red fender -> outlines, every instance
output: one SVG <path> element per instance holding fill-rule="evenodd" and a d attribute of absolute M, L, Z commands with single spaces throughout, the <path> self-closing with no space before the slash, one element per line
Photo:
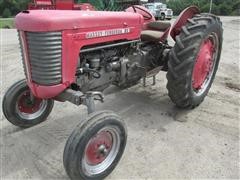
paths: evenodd
<path fill-rule="evenodd" d="M 181 12 L 181 13 L 175 22 L 172 28 L 170 33 L 171 37 L 175 40 L 176 36 L 180 34 L 182 26 L 184 26 L 187 22 L 187 20 L 192 18 L 195 14 L 200 14 L 200 11 L 198 7 L 196 6 L 191 6 L 187 8 Z"/>

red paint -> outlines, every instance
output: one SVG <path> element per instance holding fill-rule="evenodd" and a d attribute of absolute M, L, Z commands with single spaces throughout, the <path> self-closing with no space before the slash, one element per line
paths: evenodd
<path fill-rule="evenodd" d="M 79 56 L 79 53 L 82 47 L 89 45 L 101 43 L 106 42 L 110 42 L 118 40 L 130 40 L 139 39 L 140 37 L 142 22 L 142 16 L 138 14 L 134 13 L 120 12 L 74 11 L 70 11 L 58 10 L 54 11 L 48 10 L 43 11 L 41 10 L 34 10 L 27 13 L 22 13 L 18 14 L 15 20 L 16 27 L 18 30 L 35 32 L 62 31 L 62 84 L 57 85 L 53 86 L 44 86 L 38 85 L 31 81 L 31 76 L 28 80 L 28 84 L 30 88 L 35 96 L 43 99 L 52 98 L 58 95 L 62 92 L 73 83 L 75 82 L 75 74 Z M 123 34 L 103 37 L 90 39 L 86 39 L 87 33 L 96 31 L 105 30 L 117 29 L 119 28 L 130 28 L 130 32 L 127 34 Z M 29 67 L 29 63 L 26 62 L 27 67 Z"/>
<path fill-rule="evenodd" d="M 44 99 L 52 98 L 64 91 L 70 84 L 66 83 L 53 86 L 43 86 L 33 83 L 31 77 L 31 71 L 30 73 L 31 68 L 29 63 L 29 59 L 28 52 L 26 36 L 24 32 L 22 31 L 20 31 L 20 36 L 23 48 L 25 53 L 24 54 L 24 63 L 26 68 L 27 82 L 28 85 L 31 90 L 31 91 L 35 97 L 41 98 Z"/>
<path fill-rule="evenodd" d="M 91 4 L 87 3 L 82 3 L 80 4 L 74 4 L 73 9 L 76 10 L 86 10 L 95 11 L 95 9 Z"/>
<path fill-rule="evenodd" d="M 69 0 L 59 1 L 59 0 L 55 2 L 56 9 L 61 10 L 73 10 L 74 5 L 73 0 Z"/>
<path fill-rule="evenodd" d="M 175 40 L 175 37 L 180 34 L 182 26 L 184 26 L 187 22 L 187 20 L 192 18 L 195 15 L 200 13 L 200 11 L 198 7 L 194 6 L 191 6 L 182 11 L 182 13 L 180 14 L 172 27 L 170 34 L 173 39 Z"/>
<path fill-rule="evenodd" d="M 115 12 L 93 11 L 80 11 L 58 10 L 30 10 L 26 12 L 22 12 L 17 15 L 15 19 L 15 27 L 19 30 L 24 43 L 27 44 L 24 32 L 45 32 L 62 31 L 62 84 L 51 86 L 42 86 L 34 83 L 31 79 L 31 74 L 28 73 L 27 83 L 35 97 L 44 99 L 53 98 L 61 93 L 73 83 L 75 83 L 76 79 L 75 74 L 81 49 L 86 46 L 91 45 L 95 45 L 102 43 L 111 42 L 121 40 L 123 41 L 140 39 L 141 31 L 146 29 L 146 24 L 155 20 L 153 15 L 151 19 L 144 20 L 143 15 L 146 15 L 147 9 L 140 6 L 136 8 L 136 12 L 133 12 L 133 8 L 128 8 L 126 12 Z M 87 38 L 87 34 L 99 31 L 122 29 L 126 29 L 130 29 L 130 32 L 125 34 L 118 34 L 109 36 L 92 38 Z M 183 18 L 188 17 L 184 14 L 194 14 L 195 7 L 191 7 L 182 14 Z M 28 51 L 26 48 L 26 53 L 25 63 L 28 69 L 31 70 L 29 62 Z M 160 41 L 164 41 L 167 39 L 170 29 L 169 27 L 165 32 Z M 174 27 L 179 27 L 180 20 L 178 20 Z M 144 12 L 140 10 L 144 8 Z M 176 32 L 173 29 L 172 32 Z"/>
<path fill-rule="evenodd" d="M 139 14 L 143 16 L 142 30 L 147 29 L 148 29 L 147 26 L 148 23 L 151 22 L 155 21 L 155 18 L 148 9 L 143 6 L 135 5 L 133 6 L 132 6 L 126 9 L 125 11 L 128 12 Z M 149 16 L 149 15 L 153 16 L 149 19 L 144 19 L 144 16 Z"/>
<path fill-rule="evenodd" d="M 79 11 L 57 10 L 54 11 L 50 10 L 32 10 L 27 13 L 22 12 L 18 14 L 15 19 L 15 25 L 18 30 L 37 32 L 57 31 L 68 30 L 72 30 L 77 29 L 76 33 L 83 32 L 87 32 L 94 31 L 100 29 L 106 29 L 126 27 L 133 27 L 138 28 L 138 31 L 140 31 L 142 19 L 141 15 L 135 13 L 119 12 L 90 11 Z"/>
<path fill-rule="evenodd" d="M 36 2 L 33 4 L 38 5 L 52 5 L 52 0 L 37 0 L 33 1 Z"/>
<path fill-rule="evenodd" d="M 28 4 L 28 8 L 29 10 L 42 9 L 56 9 L 54 4 L 52 0 L 33 0 L 33 2 Z"/>
<path fill-rule="evenodd" d="M 96 9 L 92 6 L 92 5 L 88 3 L 84 3 L 76 4 L 75 5 L 74 0 L 35 0 L 31 3 L 29 3 L 28 8 L 30 10 L 35 10 L 39 9 L 52 10 L 92 10 L 92 11 Z"/>
<path fill-rule="evenodd" d="M 91 139 L 90 140 L 86 148 L 85 153 L 86 159 L 89 165 L 96 165 L 104 161 L 108 155 L 111 150 L 113 142 L 112 141 L 112 137 L 110 133 L 106 131 L 99 132 L 96 136 Z M 100 152 L 99 149 L 102 146 L 106 148 L 106 153 Z"/>
<path fill-rule="evenodd" d="M 67 83 L 65 84 L 63 83 L 58 85 L 52 86 L 42 86 L 37 84 L 33 82 L 28 80 L 27 83 L 32 92 L 34 96 L 39 98 L 46 99 L 52 98 L 56 96 L 62 92 L 67 88 L 71 85 Z"/>
<path fill-rule="evenodd" d="M 32 114 L 36 112 L 40 109 L 41 104 L 43 100 L 38 98 L 34 98 L 34 103 L 31 102 L 30 95 L 30 90 L 26 90 L 28 91 L 23 92 L 19 98 L 17 102 L 17 106 L 20 112 L 30 114 Z"/>
<path fill-rule="evenodd" d="M 171 28 L 170 26 L 164 33 L 160 39 L 160 41 L 164 43 L 167 39 L 169 34 L 169 32 Z"/>
<path fill-rule="evenodd" d="M 214 45 L 214 44 L 211 39 L 206 39 L 202 44 L 200 48 L 200 50 L 197 57 L 193 72 L 193 81 L 192 85 L 194 89 L 198 90 L 202 88 L 202 86 L 206 80 L 213 68 L 213 58 L 215 50 Z"/>

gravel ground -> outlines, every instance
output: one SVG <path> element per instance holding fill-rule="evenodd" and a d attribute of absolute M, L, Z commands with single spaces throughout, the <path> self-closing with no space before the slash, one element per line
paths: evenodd
<path fill-rule="evenodd" d="M 157 85 L 144 87 L 140 84 L 123 91 L 113 88 L 109 90 L 105 104 L 98 104 L 98 109 L 105 109 L 112 110 L 123 117 L 128 127 L 128 143 L 123 157 L 116 169 L 107 179 L 154 179 L 177 178 L 230 178 L 239 179 L 239 109 L 240 105 L 239 96 L 240 89 L 239 64 L 240 39 L 239 35 L 240 17 L 221 17 L 224 28 L 224 39 L 221 63 L 212 89 L 203 104 L 194 110 L 186 111 L 176 109 L 167 94 L 165 73 L 160 73 L 157 78 Z M 85 107 L 76 107 L 69 103 L 57 103 L 47 121 L 35 127 L 23 130 L 10 124 L 3 116 L 1 111 L 0 129 L 1 133 L 1 179 L 68 179 L 63 167 L 62 156 L 65 143 L 68 137 L 76 125 L 87 116 Z M 1 97 L 8 87 L 18 80 L 24 78 L 23 73 L 16 30 L 1 30 L 2 39 L 1 48 L 2 59 L 1 64 Z"/>

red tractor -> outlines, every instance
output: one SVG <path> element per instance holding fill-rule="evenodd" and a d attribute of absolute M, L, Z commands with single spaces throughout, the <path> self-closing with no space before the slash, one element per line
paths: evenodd
<path fill-rule="evenodd" d="M 41 9 L 50 10 L 95 10 L 95 9 L 92 5 L 88 3 L 84 3 L 78 4 L 73 1 L 75 0 L 33 0 L 30 4 L 29 2 L 28 9 L 31 10 Z"/>
<path fill-rule="evenodd" d="M 167 87 L 171 99 L 179 108 L 193 108 L 201 104 L 208 93 L 218 68 L 222 46 L 223 36 L 222 24 L 219 18 L 214 15 L 201 13 L 197 7 L 192 6 L 184 10 L 173 25 L 167 22 L 156 21 L 151 13 L 145 8 L 141 6 L 131 6 L 123 12 L 46 10 L 23 11 L 15 17 L 15 24 L 19 34 L 23 62 L 26 79 L 17 82 L 10 87 L 3 98 L 3 112 L 8 121 L 17 126 L 27 128 L 34 126 L 46 120 L 52 109 L 55 101 L 63 102 L 68 101 L 76 105 L 87 105 L 89 117 L 78 125 L 67 141 L 64 152 L 64 168 L 71 179 L 102 179 L 111 173 L 120 160 L 125 148 L 127 137 L 126 127 L 120 117 L 111 111 L 95 112 L 95 100 L 103 102 L 104 98 L 102 92 L 112 84 L 122 88 L 130 87 L 149 77 L 154 77 L 161 71 L 167 71 L 168 82 Z M 169 33 L 176 43 L 172 48 L 167 40 Z"/>

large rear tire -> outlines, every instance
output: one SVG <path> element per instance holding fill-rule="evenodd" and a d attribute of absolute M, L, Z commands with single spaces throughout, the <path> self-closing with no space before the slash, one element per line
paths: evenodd
<path fill-rule="evenodd" d="M 14 84 L 9 88 L 4 96 L 2 105 L 3 111 L 3 113 L 8 121 L 14 125 L 19 127 L 26 128 L 34 126 L 45 121 L 51 112 L 54 104 L 54 101 L 50 99 L 49 100 L 45 100 L 34 97 L 33 96 L 31 100 L 31 93 L 29 88 L 27 85 L 26 80 L 20 80 Z"/>
<path fill-rule="evenodd" d="M 103 111 L 92 113 L 88 119 L 79 124 L 79 125 L 73 132 L 69 138 L 66 144 L 64 152 L 63 160 L 65 169 L 71 180 L 99 180 L 103 179 L 111 173 L 114 169 L 118 163 L 121 158 L 124 151 L 127 139 L 127 132 L 124 124 L 120 117 L 112 112 L 108 111 Z"/>
<path fill-rule="evenodd" d="M 171 99 L 178 107 L 183 108 L 193 108 L 201 104 L 208 93 L 216 74 L 218 67 L 221 54 L 222 45 L 223 37 L 223 33 L 222 24 L 219 18 L 213 15 L 209 14 L 199 14 L 188 20 L 187 24 L 183 26 L 180 35 L 176 36 L 176 42 L 175 46 L 171 49 L 169 57 L 167 78 L 168 80 L 167 88 Z"/>

